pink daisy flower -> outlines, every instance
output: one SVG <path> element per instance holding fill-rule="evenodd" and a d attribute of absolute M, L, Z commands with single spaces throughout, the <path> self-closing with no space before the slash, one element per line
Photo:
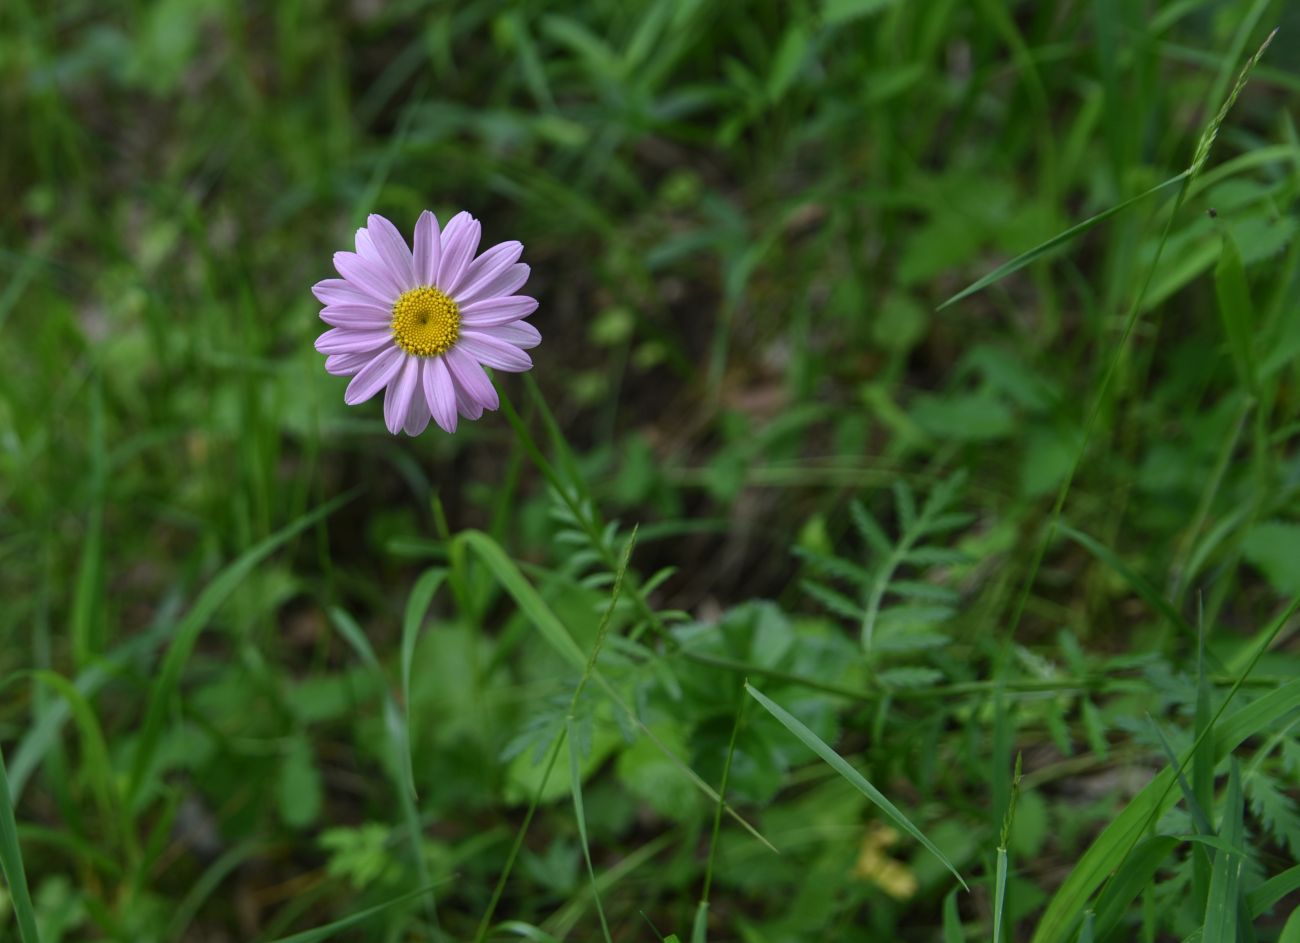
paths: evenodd
<path fill-rule="evenodd" d="M 524 247 L 517 241 L 503 242 L 477 255 L 481 226 L 467 211 L 455 215 L 441 231 L 435 214 L 425 210 L 415 226 L 413 252 L 393 223 L 374 213 L 356 235 L 356 252 L 336 252 L 333 263 L 342 278 L 322 280 L 311 291 L 324 306 L 319 317 L 331 327 L 316 340 L 316 349 L 327 356 L 325 367 L 331 374 L 352 377 L 344 396 L 347 405 L 357 405 L 385 389 L 384 410 L 388 431 L 418 435 L 431 419 L 449 433 L 456 431 L 459 415 L 472 420 L 499 406 L 498 395 L 483 366 L 507 372 L 526 372 L 533 364 L 525 350 L 540 344 L 540 332 L 524 320 L 539 306 L 534 298 L 515 294 L 529 277 L 529 266 L 518 261 Z"/>

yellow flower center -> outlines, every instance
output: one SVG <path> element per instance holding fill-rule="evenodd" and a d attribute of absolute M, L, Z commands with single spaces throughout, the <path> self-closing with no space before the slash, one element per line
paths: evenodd
<path fill-rule="evenodd" d="M 445 293 L 435 287 L 420 287 L 403 292 L 394 304 L 391 325 L 396 344 L 410 354 L 427 357 L 443 354 L 453 346 L 459 336 L 460 315 L 457 303 Z"/>

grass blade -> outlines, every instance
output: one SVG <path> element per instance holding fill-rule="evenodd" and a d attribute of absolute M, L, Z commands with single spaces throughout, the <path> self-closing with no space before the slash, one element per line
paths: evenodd
<path fill-rule="evenodd" d="M 330 621 L 374 675 L 380 688 L 384 693 L 384 716 L 396 779 L 395 785 L 403 818 L 408 834 L 413 861 L 419 882 L 431 891 L 427 905 L 430 919 L 436 926 L 436 904 L 421 845 L 422 829 L 415 801 L 415 790 L 410 759 L 409 730 L 405 722 L 405 714 L 398 708 L 381 665 L 364 633 L 349 613 L 335 606 L 329 612 Z"/>
<path fill-rule="evenodd" d="M 1032 943 L 1063 943 L 1070 938 L 1071 929 L 1077 925 L 1091 896 L 1123 862 L 1146 833 L 1150 822 L 1172 806 L 1178 795 L 1173 791 L 1176 769 L 1166 768 L 1141 790 L 1097 837 L 1049 902 L 1032 938 Z M 1231 754 L 1246 739 L 1270 728 L 1293 710 L 1300 708 L 1300 679 L 1296 679 L 1264 695 L 1214 726 L 1213 753 L 1216 762 Z"/>
<path fill-rule="evenodd" d="M 943 310 L 997 282 L 1037 261 L 1056 249 L 1122 211 L 1185 180 L 1191 171 L 1184 171 L 1141 193 L 1085 220 L 1008 261 L 940 304 L 936 310 Z"/>
<path fill-rule="evenodd" d="M 274 940 L 268 943 L 317 943 L 328 939 L 347 929 L 365 922 L 394 907 L 432 891 L 434 887 L 430 886 L 412 891 L 323 926 Z"/>
<path fill-rule="evenodd" d="M 767 711 L 801 741 L 879 808 L 902 829 L 915 838 L 928 850 L 937 857 L 957 879 L 965 889 L 970 890 L 961 875 L 947 857 L 887 798 L 852 766 L 800 721 L 747 682 L 744 689 Z"/>
<path fill-rule="evenodd" d="M 586 670 L 586 658 L 568 631 L 537 591 L 495 541 L 483 532 L 471 530 L 459 533 L 452 543 L 453 553 L 460 553 L 465 548 L 473 549 L 549 644 L 577 670 Z M 721 801 L 718 793 L 702 779 L 664 743 L 624 701 L 599 671 L 593 670 L 590 676 L 641 734 L 647 737 L 674 767 L 711 801 Z M 731 807 L 726 806 L 727 814 L 773 852 L 776 848 L 758 830 Z"/>
<path fill-rule="evenodd" d="M 1061 533 L 1078 543 L 1114 571 L 1145 601 L 1160 613 L 1170 624 L 1189 635 L 1195 634 L 1189 623 L 1175 610 L 1170 602 L 1151 584 L 1116 556 L 1114 552 L 1090 536 L 1064 523 L 1060 523 L 1058 527 Z"/>
<path fill-rule="evenodd" d="M 1300 943 L 1300 906 L 1297 906 L 1292 912 L 1285 925 L 1279 938 L 1278 943 Z"/>
<path fill-rule="evenodd" d="M 417 582 L 408 599 L 404 616 L 401 643 L 401 689 L 403 708 L 409 730 L 410 682 L 414 653 L 420 630 L 435 595 L 447 577 L 447 571 L 442 568 L 432 568 L 424 573 Z M 410 753 L 408 749 L 406 759 L 409 773 Z"/>
<path fill-rule="evenodd" d="M 1266 881 L 1247 895 L 1247 902 L 1251 918 L 1256 918 L 1266 913 L 1282 899 L 1300 889 L 1300 863 Z"/>
<path fill-rule="evenodd" d="M 945 896 L 942 913 L 943 943 L 964 943 L 965 936 L 960 919 L 957 901 L 958 889 L 954 888 Z"/>
<path fill-rule="evenodd" d="M 571 715 L 566 721 L 570 774 L 570 787 L 583 855 L 604 940 L 608 943 L 613 943 L 605 913 L 591 856 L 582 791 L 582 775 L 578 744 L 580 741 L 573 728 L 574 719 Z"/>
<path fill-rule="evenodd" d="M 745 701 L 742 697 L 738 700 L 736 715 L 730 737 L 719 789 L 719 801 L 716 806 L 701 898 L 698 904 L 692 928 L 691 943 L 707 943 L 707 920 L 710 896 L 726 791 L 734 758 L 736 741 L 743 717 Z"/>
<path fill-rule="evenodd" d="M 1172 836 L 1158 835 L 1145 838 L 1127 858 L 1099 898 L 1095 910 L 1095 931 L 1103 941 L 1117 925 L 1134 899 L 1151 885 L 1156 871 L 1168 858 L 1179 844 L 1179 839 Z"/>
<path fill-rule="evenodd" d="M 1258 369 L 1254 352 L 1257 321 L 1249 291 L 1243 262 L 1238 247 L 1229 230 L 1225 226 L 1221 232 L 1222 241 L 1219 260 L 1215 270 L 1214 281 L 1220 316 L 1241 386 L 1255 396 L 1259 393 Z"/>
<path fill-rule="evenodd" d="M 355 489 L 305 514 L 248 550 L 225 568 L 210 582 L 178 625 L 153 687 L 125 793 L 126 807 L 132 809 L 143 787 L 172 697 L 178 688 L 181 674 L 200 634 L 220 606 L 258 564 L 295 536 L 331 514 L 360 493 Z"/>
<path fill-rule="evenodd" d="M 39 943 L 34 912 L 17 832 L 17 825 L 2 753 L 0 755 L 0 867 L 3 871 L 18 924 L 22 943 Z"/>
<path fill-rule="evenodd" d="M 1206 904 L 1202 943 L 1236 943 L 1240 902 L 1240 880 L 1244 861 L 1240 855 L 1225 851 L 1216 853 L 1211 874 L 1209 893 Z M 1244 830 L 1242 794 L 1239 769 L 1235 761 L 1230 770 L 1227 798 L 1225 802 L 1220 837 L 1231 845 L 1239 845 Z"/>

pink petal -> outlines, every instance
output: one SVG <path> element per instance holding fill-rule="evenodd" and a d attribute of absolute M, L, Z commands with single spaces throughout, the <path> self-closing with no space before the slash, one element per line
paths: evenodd
<path fill-rule="evenodd" d="M 441 241 L 439 223 L 435 214 L 425 209 L 421 214 L 416 224 L 414 238 L 414 264 L 416 283 L 421 286 L 433 286 L 436 281 L 441 255 Z"/>
<path fill-rule="evenodd" d="M 471 420 L 478 420 L 482 415 L 484 410 L 481 404 L 469 397 L 465 391 L 457 388 L 457 408 L 460 414 Z"/>
<path fill-rule="evenodd" d="M 486 409 L 495 410 L 499 407 L 499 400 L 497 391 L 481 366 L 473 357 L 454 346 L 444 356 L 457 388 L 467 399 Z"/>
<path fill-rule="evenodd" d="M 456 289 L 477 248 L 481 234 L 481 225 L 467 212 L 461 212 L 451 219 L 440 235 L 442 251 L 436 287 L 454 298 Z"/>
<path fill-rule="evenodd" d="M 328 373 L 338 376 L 351 376 L 355 374 L 376 356 L 373 352 L 330 354 L 325 361 L 325 367 Z"/>
<path fill-rule="evenodd" d="M 375 350 L 392 342 L 392 332 L 388 330 L 360 331 L 348 328 L 334 328 L 320 335 L 314 344 L 318 351 L 325 354 L 350 353 Z"/>
<path fill-rule="evenodd" d="M 355 238 L 356 253 L 364 260 L 373 265 L 383 265 L 383 260 L 375 246 L 367 228 L 363 227 L 357 230 Z"/>
<path fill-rule="evenodd" d="M 344 400 L 347 405 L 356 405 L 371 398 L 390 381 L 408 357 L 405 353 L 394 345 L 376 355 L 373 360 L 359 371 L 350 383 L 345 393 Z"/>
<path fill-rule="evenodd" d="M 321 303 L 326 304 L 370 305 L 390 308 L 391 304 L 385 305 L 372 296 L 346 280 L 333 278 L 324 280 L 313 286 L 312 291 L 315 296 Z"/>
<path fill-rule="evenodd" d="M 540 332 L 531 323 L 524 321 L 517 321 L 509 324 L 497 326 L 484 333 L 489 333 L 493 336 L 523 349 L 532 349 L 542 342 Z"/>
<path fill-rule="evenodd" d="M 464 305 L 460 310 L 463 324 L 477 328 L 488 327 L 509 323 L 532 314 L 538 308 L 538 302 L 529 296 L 511 295 L 503 297 L 494 297 Z"/>
<path fill-rule="evenodd" d="M 417 389 L 412 397 L 403 430 L 408 436 L 416 436 L 423 432 L 427 427 L 431 417 L 426 398 L 422 389 Z"/>
<path fill-rule="evenodd" d="M 377 214 L 371 214 L 368 218 L 368 226 L 371 238 L 386 267 L 400 287 L 402 291 L 417 287 L 411 251 L 402 235 L 390 221 Z"/>
<path fill-rule="evenodd" d="M 472 294 L 463 292 L 458 296 L 457 301 L 467 304 L 501 296 L 511 295 L 524 285 L 530 274 L 530 267 L 524 263 L 515 263 L 503 269 L 494 276 L 475 288 Z"/>
<path fill-rule="evenodd" d="M 455 387 L 442 357 L 431 357 L 424 360 L 422 377 L 426 400 L 434 420 L 441 428 L 449 433 L 455 433 L 457 426 L 457 395 Z"/>
<path fill-rule="evenodd" d="M 480 363 L 507 372 L 524 372 L 532 368 L 531 357 L 513 345 L 489 334 L 477 331 L 463 330 L 457 342 L 457 347 L 461 348 Z"/>
<path fill-rule="evenodd" d="M 368 262 L 360 256 L 351 252 L 335 252 L 334 257 L 335 268 L 355 287 L 367 293 L 382 303 L 391 306 L 403 290 L 385 266 Z"/>
<path fill-rule="evenodd" d="M 390 381 L 385 394 L 384 410 L 386 423 L 390 433 L 396 435 L 406 424 L 413 396 L 418 384 L 420 373 L 420 362 L 418 357 L 407 356 L 396 378 Z"/>
<path fill-rule="evenodd" d="M 365 330 L 388 327 L 391 321 L 391 313 L 377 307 L 353 305 L 330 305 L 321 310 L 320 315 L 321 320 L 333 326 Z"/>
<path fill-rule="evenodd" d="M 469 264 L 456 291 L 457 303 L 468 303 L 483 296 L 482 289 L 491 285 L 495 278 L 504 272 L 517 261 L 523 250 L 522 244 L 516 241 L 509 241 L 490 248 Z"/>

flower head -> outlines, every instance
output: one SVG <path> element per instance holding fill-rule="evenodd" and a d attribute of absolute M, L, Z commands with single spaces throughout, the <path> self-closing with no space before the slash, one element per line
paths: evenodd
<path fill-rule="evenodd" d="M 324 306 L 319 317 L 332 327 L 316 339 L 316 349 L 327 356 L 325 367 L 332 374 L 352 377 L 344 396 L 347 405 L 357 405 L 385 389 L 384 410 L 388 431 L 418 435 L 432 418 L 446 432 L 455 432 L 460 415 L 472 420 L 499 406 L 498 395 L 483 367 L 509 372 L 526 372 L 533 364 L 526 351 L 540 343 L 540 333 L 524 319 L 538 308 L 536 299 L 515 294 L 529 277 L 529 266 L 518 261 L 524 247 L 517 241 L 503 242 L 477 255 L 481 226 L 467 211 L 457 214 L 441 231 L 435 214 L 424 210 L 415 227 L 413 251 L 392 222 L 374 213 L 356 235 L 356 252 L 335 252 L 334 265 L 342 278 L 325 279 L 313 286 L 312 292 Z"/>

